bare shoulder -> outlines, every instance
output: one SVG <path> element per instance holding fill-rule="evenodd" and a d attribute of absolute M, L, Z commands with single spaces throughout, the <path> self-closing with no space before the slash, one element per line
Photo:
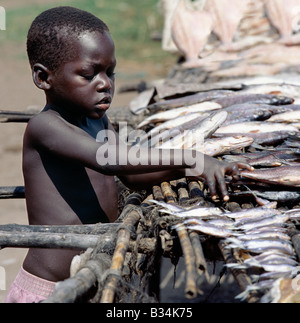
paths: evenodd
<path fill-rule="evenodd" d="M 25 134 L 24 139 L 31 142 L 31 144 L 42 144 L 51 141 L 56 141 L 63 136 L 67 138 L 67 134 L 72 134 L 76 131 L 76 127 L 67 122 L 57 113 L 53 111 L 43 111 L 37 115 L 32 118 L 28 123 Z"/>

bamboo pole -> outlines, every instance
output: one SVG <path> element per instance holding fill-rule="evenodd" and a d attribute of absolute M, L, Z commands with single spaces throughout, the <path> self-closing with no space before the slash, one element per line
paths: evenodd
<path fill-rule="evenodd" d="M 198 291 L 196 281 L 197 283 L 197 277 L 195 259 L 195 255 L 193 251 L 192 245 L 187 231 L 183 226 L 181 226 L 176 229 L 180 242 L 182 249 L 182 250 L 184 257 L 186 272 L 186 283 L 185 292 L 186 298 L 190 299 L 194 299 L 197 295 Z"/>
<path fill-rule="evenodd" d="M 165 182 L 164 181 L 161 185 L 161 190 L 164 197 L 164 200 L 168 203 L 175 203 L 176 201 L 176 196 L 170 184 L 171 183 Z"/>
<path fill-rule="evenodd" d="M 191 231 L 189 234 L 194 252 L 195 254 L 195 259 L 196 267 L 198 271 L 199 275 L 200 275 L 204 274 L 208 282 L 209 280 L 209 276 L 207 264 L 203 251 L 203 249 L 199 238 L 199 234 L 197 232 Z"/>
<path fill-rule="evenodd" d="M 164 197 L 160 186 L 153 186 L 152 190 L 153 194 L 153 198 L 158 201 L 164 201 Z"/>
<path fill-rule="evenodd" d="M 178 180 L 177 183 L 176 188 L 177 186 L 178 197 L 179 203 L 183 203 L 189 200 L 188 186 L 187 182 L 185 178 Z"/>
<path fill-rule="evenodd" d="M 191 199 L 192 198 L 203 198 L 204 196 L 203 190 L 200 185 L 199 182 L 195 181 L 190 181 L 188 185 L 190 194 Z"/>
<path fill-rule="evenodd" d="M 128 249 L 131 233 L 129 229 L 135 227 L 137 223 L 141 218 L 142 212 L 140 208 L 134 207 L 124 220 L 121 228 L 118 232 L 116 247 L 112 260 L 112 264 L 110 270 L 112 274 L 108 276 L 105 286 L 102 292 L 101 303 L 113 303 L 117 286 L 118 281 L 121 279 L 122 271 L 124 264 L 126 253 Z"/>

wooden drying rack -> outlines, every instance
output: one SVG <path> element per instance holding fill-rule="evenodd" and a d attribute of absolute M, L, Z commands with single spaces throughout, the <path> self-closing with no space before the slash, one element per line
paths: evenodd
<path fill-rule="evenodd" d="M 126 197 L 122 206 L 119 218 L 116 223 L 106 224 L 63 226 L 37 226 L 12 224 L 0 225 L 0 248 L 58 248 L 74 249 L 84 252 L 85 260 L 74 275 L 68 279 L 58 284 L 53 295 L 43 302 L 48 303 L 72 303 L 77 301 L 97 286 L 97 291 L 83 301 L 108 303 L 121 302 L 134 303 L 142 301 L 149 302 L 159 302 L 159 274 L 161 257 L 176 258 L 184 257 L 186 278 L 185 295 L 186 299 L 193 299 L 197 297 L 200 286 L 198 286 L 199 278 L 203 275 L 208 276 L 207 264 L 203 244 L 208 237 L 186 229 L 176 231 L 171 227 L 179 221 L 173 216 L 161 216 L 158 207 L 149 202 L 150 199 L 183 205 L 191 205 L 200 201 L 205 202 L 203 186 L 201 182 L 182 179 L 177 181 L 165 182 L 158 186 L 154 186 L 149 196 L 139 192 L 130 193 L 126 190 Z M 223 260 L 227 263 L 240 262 L 238 252 L 225 248 L 224 241 L 214 238 L 215 247 Z M 25 189 L 21 186 L 16 187 L 0 187 L 0 199 L 25 198 Z M 8 112 L 0 113 L 0 122 L 26 122 L 31 118 L 32 114 Z M 231 270 L 242 291 L 252 282 L 244 270 Z M 247 298 L 248 302 L 259 302 L 259 296 L 253 291 Z M 295 233 L 293 243 L 299 246 L 300 236 Z"/>

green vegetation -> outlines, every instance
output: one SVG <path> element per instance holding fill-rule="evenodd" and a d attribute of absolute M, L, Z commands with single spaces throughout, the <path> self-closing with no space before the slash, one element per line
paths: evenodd
<path fill-rule="evenodd" d="M 116 44 L 117 58 L 121 61 L 134 62 L 138 64 L 148 63 L 161 64 L 170 60 L 170 54 L 163 51 L 161 47 L 161 42 L 156 42 L 150 39 L 153 32 L 162 31 L 163 25 L 163 18 L 159 12 L 157 6 L 158 0 L 137 0 L 139 1 L 127 0 L 118 1 L 116 0 L 71 0 L 67 1 L 59 1 L 48 4 L 46 0 L 39 5 L 24 4 L 12 9 L 7 10 L 7 29 L 5 33 L 0 33 L 0 46 L 8 44 L 13 44 L 18 46 L 22 44 L 20 52 L 16 52 L 16 58 L 25 58 L 24 48 L 26 39 L 26 35 L 32 21 L 40 12 L 57 5 L 68 5 L 89 11 L 105 21 L 109 27 Z"/>

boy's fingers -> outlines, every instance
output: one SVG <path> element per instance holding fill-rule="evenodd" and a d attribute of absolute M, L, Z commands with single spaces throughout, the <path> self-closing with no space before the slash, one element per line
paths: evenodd
<path fill-rule="evenodd" d="M 237 163 L 238 167 L 241 169 L 246 169 L 250 171 L 254 171 L 254 167 L 251 166 L 251 165 L 244 163 Z"/>
<path fill-rule="evenodd" d="M 213 179 L 207 179 L 206 182 L 208 187 L 211 194 L 212 199 L 215 200 L 217 199 L 216 184 L 215 180 Z"/>
<path fill-rule="evenodd" d="M 218 184 L 219 189 L 223 197 L 224 202 L 225 201 L 228 201 L 230 199 L 228 193 L 227 187 L 225 182 L 224 177 L 222 174 L 217 174 L 216 177 Z"/>

